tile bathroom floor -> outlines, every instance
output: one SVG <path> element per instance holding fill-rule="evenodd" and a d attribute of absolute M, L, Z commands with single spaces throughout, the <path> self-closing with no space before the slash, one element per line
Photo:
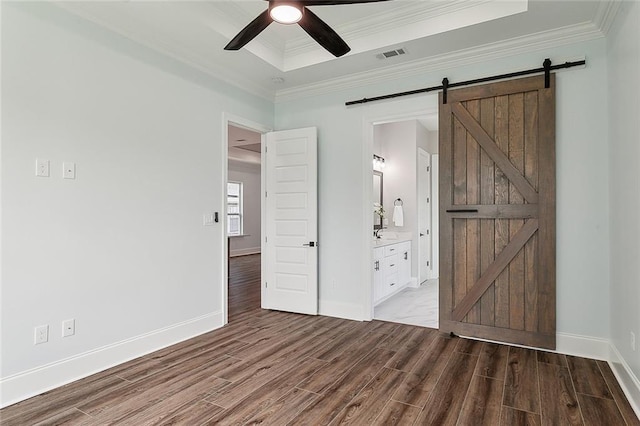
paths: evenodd
<path fill-rule="evenodd" d="M 391 322 L 421 326 L 431 328 L 438 328 L 438 279 L 425 281 L 420 287 L 416 288 L 407 287 L 389 299 L 374 307 L 374 318 L 380 320 Z"/>

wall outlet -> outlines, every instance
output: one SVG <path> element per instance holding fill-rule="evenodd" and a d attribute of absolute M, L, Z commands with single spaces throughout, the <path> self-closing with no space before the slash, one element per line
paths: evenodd
<path fill-rule="evenodd" d="M 63 165 L 63 178 L 66 179 L 75 179 L 76 175 L 76 167 L 75 163 L 71 162 L 64 162 Z"/>
<path fill-rule="evenodd" d="M 71 336 L 75 334 L 75 320 L 73 319 L 67 319 L 69 320 L 64 320 L 62 323 L 62 337 L 67 337 Z"/>
<path fill-rule="evenodd" d="M 634 332 L 630 332 L 630 345 L 632 350 L 635 351 L 636 351 L 636 343 L 635 334 Z"/>
<path fill-rule="evenodd" d="M 36 160 L 36 176 L 41 177 L 49 177 L 50 173 L 50 169 L 49 160 L 37 159 Z"/>
<path fill-rule="evenodd" d="M 35 345 L 40 344 L 48 342 L 48 339 L 49 329 L 48 325 L 43 325 L 35 327 L 34 342 Z"/>

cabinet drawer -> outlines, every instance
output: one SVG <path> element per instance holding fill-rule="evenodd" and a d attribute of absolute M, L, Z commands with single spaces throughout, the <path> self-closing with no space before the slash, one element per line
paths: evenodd
<path fill-rule="evenodd" d="M 388 275 L 385 280 L 385 283 L 387 287 L 387 289 L 386 293 L 388 294 L 394 290 L 399 286 L 399 277 L 398 273 L 393 273 L 395 274 Z"/>
<path fill-rule="evenodd" d="M 399 263 L 398 262 L 399 257 L 396 253 L 392 255 L 384 258 L 385 274 L 387 276 L 397 272 Z"/>
<path fill-rule="evenodd" d="M 384 247 L 384 253 L 385 257 L 391 256 L 398 253 L 400 251 L 399 249 L 399 245 L 395 244 L 387 246 Z"/>

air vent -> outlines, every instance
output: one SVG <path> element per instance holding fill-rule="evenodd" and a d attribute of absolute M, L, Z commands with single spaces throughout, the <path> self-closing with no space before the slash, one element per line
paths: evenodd
<path fill-rule="evenodd" d="M 397 56 L 403 55 L 407 53 L 405 49 L 404 48 L 400 48 L 398 49 L 392 50 L 378 54 L 378 55 L 375 56 L 379 59 L 386 59 L 391 58 Z"/>

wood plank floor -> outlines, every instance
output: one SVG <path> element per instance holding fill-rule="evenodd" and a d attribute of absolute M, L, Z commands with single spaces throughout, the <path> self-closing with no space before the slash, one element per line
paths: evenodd
<path fill-rule="evenodd" d="M 259 255 L 231 259 L 230 324 L 220 329 L 161 350 L 1 410 L 1 425 L 235 425 L 250 424 L 295 425 L 545 425 L 640 425 L 608 366 L 605 362 L 450 337 L 435 330 L 380 321 L 358 322 L 320 316 L 316 317 L 261 310 L 259 306 Z"/>
<path fill-rule="evenodd" d="M 261 283 L 260 254 L 241 256 L 231 258 L 229 262 L 229 281 L 228 308 L 229 322 L 232 323 L 238 316 L 251 310 L 259 309 L 261 306 Z"/>

